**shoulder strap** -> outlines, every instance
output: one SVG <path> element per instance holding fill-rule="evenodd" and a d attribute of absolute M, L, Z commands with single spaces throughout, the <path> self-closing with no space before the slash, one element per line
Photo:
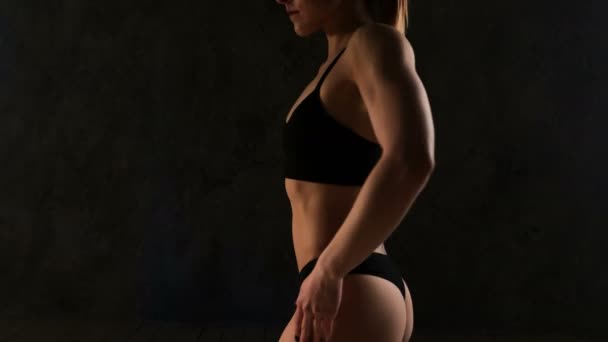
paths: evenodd
<path fill-rule="evenodd" d="M 326 69 L 322 75 L 318 83 L 317 84 L 316 89 L 320 89 L 321 86 L 328 73 L 329 73 L 338 60 L 339 58 L 346 49 L 346 47 L 344 47 L 337 55 L 331 63 Z"/>

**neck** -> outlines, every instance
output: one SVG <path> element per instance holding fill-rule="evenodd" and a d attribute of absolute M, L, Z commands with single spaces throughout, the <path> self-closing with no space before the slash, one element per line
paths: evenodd
<path fill-rule="evenodd" d="M 335 8 L 332 14 L 323 26 L 323 30 L 326 35 L 328 47 L 327 52 L 327 62 L 340 51 L 345 47 L 353 32 L 361 26 L 374 21 L 369 15 L 364 7 L 363 1 L 341 1 L 340 5 Z"/>

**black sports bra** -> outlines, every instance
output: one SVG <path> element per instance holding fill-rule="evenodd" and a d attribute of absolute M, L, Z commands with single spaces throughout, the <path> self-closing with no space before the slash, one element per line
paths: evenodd
<path fill-rule="evenodd" d="M 343 185 L 362 185 L 379 158 L 382 150 L 380 145 L 361 136 L 339 122 L 326 111 L 320 97 L 320 88 L 325 78 L 345 50 L 346 46 L 326 69 L 315 88 L 298 106 L 293 112 L 284 127 L 283 132 L 284 170 L 285 178 L 321 183 Z"/>

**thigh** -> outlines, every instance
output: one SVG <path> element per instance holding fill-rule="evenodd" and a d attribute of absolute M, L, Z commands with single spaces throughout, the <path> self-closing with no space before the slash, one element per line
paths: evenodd
<path fill-rule="evenodd" d="M 281 335 L 280 334 L 279 342 L 295 342 L 294 326 L 295 308 L 294 311 L 290 320 L 284 329 Z"/>

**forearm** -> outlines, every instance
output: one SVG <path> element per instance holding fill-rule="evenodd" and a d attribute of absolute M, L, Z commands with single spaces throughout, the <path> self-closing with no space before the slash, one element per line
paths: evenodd
<path fill-rule="evenodd" d="M 320 255 L 317 264 L 325 271 L 336 276 L 343 277 L 356 266 L 362 262 L 382 243 L 390 236 L 403 219 L 414 201 L 427 182 L 431 169 L 427 167 L 408 167 L 392 158 L 380 158 L 363 185 L 348 215 L 329 244 Z"/>

